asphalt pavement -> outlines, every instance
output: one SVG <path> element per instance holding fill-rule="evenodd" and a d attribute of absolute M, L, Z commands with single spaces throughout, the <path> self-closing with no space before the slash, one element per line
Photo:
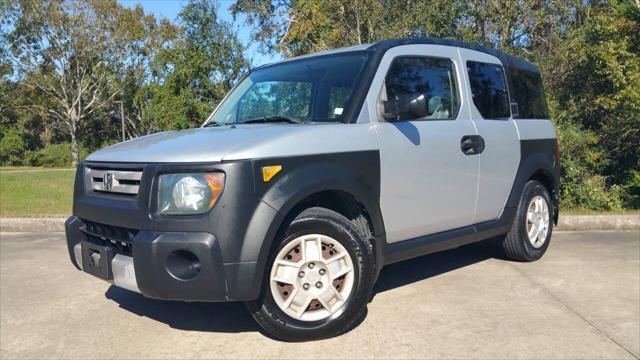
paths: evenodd
<path fill-rule="evenodd" d="M 640 357 L 640 231 L 623 232 L 559 232 L 554 234 L 549 250 L 542 260 L 532 263 L 518 263 L 505 260 L 489 246 L 476 244 L 388 266 L 383 271 L 376 287 L 376 294 L 363 321 L 351 332 L 333 339 L 294 344 L 275 341 L 262 334 L 241 303 L 192 303 L 156 301 L 112 286 L 75 269 L 69 262 L 63 233 L 0 233 L 0 358 L 276 358 L 280 359 L 343 358 L 357 359 L 382 358 L 538 358 L 542 359 L 577 358 L 631 359 Z"/>

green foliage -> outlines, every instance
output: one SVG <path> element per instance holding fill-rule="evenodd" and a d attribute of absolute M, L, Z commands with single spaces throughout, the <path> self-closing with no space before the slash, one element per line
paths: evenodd
<path fill-rule="evenodd" d="M 230 9 L 234 15 L 242 13 L 246 16 L 246 23 L 253 27 L 252 38 L 260 44 L 263 52 L 277 51 L 286 56 L 295 56 L 333 48 L 374 42 L 382 39 L 418 36 L 428 36 L 459 39 L 510 50 L 524 47 L 551 47 L 583 7 L 580 3 L 561 0 L 527 0 L 506 2 L 497 0 L 392 1 L 370 0 L 302 0 L 298 1 L 278 0 L 236 0 Z"/>
<path fill-rule="evenodd" d="M 44 167 L 67 168 L 73 166 L 73 159 L 70 151 L 71 147 L 71 143 L 62 143 L 58 144 L 48 144 L 43 148 L 36 151 L 26 152 L 24 161 L 20 164 L 24 165 Z M 81 161 L 88 156 L 88 151 L 82 147 L 80 150 L 80 161 Z"/>
<path fill-rule="evenodd" d="M 562 164 L 561 189 L 563 207 L 572 208 L 579 208 L 597 210 L 618 210 L 622 208 L 622 189 L 616 185 L 608 187 L 606 183 L 606 178 L 600 175 L 595 171 L 602 155 L 595 148 L 599 140 L 597 135 L 590 131 L 582 129 L 573 122 L 559 123 L 557 129 L 561 144 Z"/>
<path fill-rule="evenodd" d="M 640 209 L 640 170 L 636 169 L 630 171 L 629 178 L 623 185 L 623 196 L 626 203 L 629 207 L 636 209 Z"/>
<path fill-rule="evenodd" d="M 0 123 L 3 129 L 15 128 L 3 142 L 2 163 L 58 166 L 69 165 L 63 151 L 68 151 L 74 164 L 81 159 L 82 148 L 93 150 L 120 140 L 166 129 L 181 129 L 199 125 L 247 67 L 242 46 L 231 27 L 217 17 L 216 2 L 209 0 L 195 0 L 188 3 L 180 14 L 181 24 L 175 24 L 166 19 L 158 21 L 151 15 L 145 14 L 141 6 L 127 8 L 112 0 L 45 0 L 23 0 L 2 2 L 0 18 Z M 23 139 L 18 143 L 17 132 Z"/>
<path fill-rule="evenodd" d="M 22 106 L 24 112 L 45 118 L 49 130 L 55 129 L 65 134 L 65 141 L 70 141 L 74 165 L 79 161 L 79 137 L 92 132 L 96 123 L 104 124 L 97 132 L 102 136 L 106 135 L 117 136 L 117 128 L 110 126 L 113 115 L 107 110 L 114 107 L 116 96 L 125 94 L 124 85 L 144 82 L 146 60 L 155 47 L 162 46 L 165 34 L 171 34 L 170 26 L 158 25 L 153 16 L 145 16 L 141 8 L 127 9 L 113 0 L 50 0 L 44 1 L 22 0 L 11 3 L 2 15 L 1 38 L 10 44 L 10 54 L 1 58 L 9 58 L 13 77 L 18 85 L 35 96 L 25 97 Z M 7 50 L 3 46 L 0 55 L 7 55 Z M 4 81 L 12 76 L 5 76 Z"/>
<path fill-rule="evenodd" d="M 638 184 L 640 125 L 640 5 L 636 0 L 575 1 L 555 0 L 527 0 L 517 1 L 479 0 L 409 1 L 353 0 L 288 1 L 284 0 L 236 0 L 231 9 L 234 14 L 244 14 L 248 25 L 253 27 L 252 38 L 261 44 L 264 51 L 276 51 L 286 56 L 300 55 L 331 48 L 367 43 L 393 37 L 430 36 L 459 39 L 501 49 L 530 60 L 541 69 L 553 118 L 561 139 L 563 173 L 561 187 L 563 207 L 605 210 L 639 206 L 640 188 Z"/>
<path fill-rule="evenodd" d="M 554 102 L 555 118 L 562 142 L 563 158 L 563 177 L 562 181 L 563 203 L 571 207 L 582 207 L 592 209 L 614 209 L 624 205 L 638 208 L 637 170 L 640 166 L 640 150 L 637 145 L 640 135 L 640 44 L 637 36 L 640 32 L 639 9 L 628 2 L 612 2 L 606 5 L 593 5 L 581 26 L 573 28 L 567 35 L 567 39 L 551 56 L 546 62 L 555 69 L 548 71 L 555 77 L 549 92 Z"/>
<path fill-rule="evenodd" d="M 179 15 L 183 25 L 184 33 L 174 43 L 172 47 L 161 49 L 153 63 L 153 71 L 164 80 L 149 86 L 147 95 L 151 99 L 143 120 L 152 128 L 160 130 L 193 128 L 202 123 L 212 110 L 214 105 L 220 101 L 235 81 L 247 68 L 247 63 L 243 56 L 244 48 L 229 24 L 219 19 L 215 2 L 208 0 L 194 0 L 185 6 Z"/>
<path fill-rule="evenodd" d="M 145 14 L 141 6 L 125 7 L 115 0 L 0 0 L 0 165 L 68 166 L 88 152 L 121 140 L 161 130 L 190 128 L 199 125 L 250 64 L 232 25 L 219 19 L 215 0 L 191 0 L 184 6 L 177 23 Z M 237 0 L 230 7 L 234 15 L 243 14 L 261 51 L 291 56 L 339 47 L 368 43 L 392 37 L 429 36 L 459 39 L 498 48 L 528 59 L 541 69 L 552 116 L 562 142 L 562 207 L 614 210 L 624 207 L 640 208 L 640 69 L 640 5 L 637 0 L 574 1 L 560 0 L 524 0 L 508 2 L 496 0 L 398 1 L 365 0 Z M 247 98 L 249 107 L 273 107 L 275 111 L 305 113 L 305 107 L 298 105 L 306 94 L 304 89 L 295 92 L 282 88 L 290 96 L 278 104 L 259 97 Z"/>
<path fill-rule="evenodd" d="M 9 129 L 6 133 L 2 134 L 2 138 L 0 140 L 0 162 L 3 166 L 12 165 L 22 165 L 22 156 L 25 150 L 25 145 L 21 133 L 14 127 Z"/>

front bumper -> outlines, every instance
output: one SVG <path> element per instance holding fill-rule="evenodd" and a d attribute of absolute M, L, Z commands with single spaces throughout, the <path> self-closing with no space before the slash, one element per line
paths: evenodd
<path fill-rule="evenodd" d="M 65 223 L 69 253 L 72 263 L 79 269 L 90 273 L 86 255 L 83 256 L 83 242 L 110 248 L 116 253 L 110 260 L 110 273 L 104 279 L 117 286 L 140 293 L 151 298 L 177 300 L 202 301 L 224 301 L 231 300 L 227 294 L 225 273 L 218 243 L 215 237 L 209 233 L 169 232 L 158 233 L 139 230 L 130 243 L 131 250 L 127 251 L 111 242 L 118 243 L 117 236 L 110 237 L 109 230 L 97 237 L 94 230 L 87 230 L 87 222 L 73 215 Z"/>
<path fill-rule="evenodd" d="M 260 294 L 266 263 L 271 246 L 284 216 L 261 199 L 262 179 L 254 177 L 260 166 L 252 160 L 211 164 L 115 164 L 88 162 L 80 165 L 77 172 L 74 190 L 73 213 L 66 225 L 68 248 L 71 261 L 77 268 L 82 269 L 75 256 L 75 246 L 85 241 L 94 241 L 100 246 L 107 246 L 112 270 L 128 268 L 122 264 L 133 264 L 133 272 L 129 271 L 136 283 L 127 282 L 133 290 L 151 298 L 194 301 L 246 301 L 256 299 Z M 226 174 L 224 190 L 216 205 L 206 215 L 162 216 L 157 211 L 158 176 L 165 173 L 194 172 L 199 171 L 220 171 Z M 138 194 L 126 196 L 97 192 L 87 185 L 86 168 L 121 171 L 131 170 L 142 171 Z M 111 273 L 107 280 L 119 286 L 122 279 Z M 122 255 L 114 265 L 115 255 Z M 194 270 L 197 276 L 189 276 Z"/>

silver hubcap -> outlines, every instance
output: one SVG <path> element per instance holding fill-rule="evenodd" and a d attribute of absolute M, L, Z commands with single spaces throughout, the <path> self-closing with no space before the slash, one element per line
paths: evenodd
<path fill-rule="evenodd" d="M 345 248 L 336 240 L 328 236 L 316 234 L 302 236 L 293 240 L 278 252 L 270 273 L 270 286 L 271 294 L 278 306 L 289 316 L 304 321 L 317 321 L 328 317 L 340 310 L 346 302 L 351 294 L 354 283 L 354 268 L 352 259 Z"/>
<path fill-rule="evenodd" d="M 527 212 L 527 232 L 529 241 L 533 247 L 540 248 L 545 242 L 548 234 L 550 217 L 549 214 L 549 209 L 546 201 L 543 197 L 538 195 L 533 198 L 529 204 Z"/>

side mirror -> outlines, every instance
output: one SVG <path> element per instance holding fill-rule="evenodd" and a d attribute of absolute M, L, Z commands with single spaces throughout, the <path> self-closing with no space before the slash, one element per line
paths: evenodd
<path fill-rule="evenodd" d="M 383 116 L 384 119 L 389 121 L 400 120 L 408 120 L 420 118 L 427 116 L 427 106 L 424 94 L 403 94 L 396 99 L 383 102 L 384 111 Z"/>

